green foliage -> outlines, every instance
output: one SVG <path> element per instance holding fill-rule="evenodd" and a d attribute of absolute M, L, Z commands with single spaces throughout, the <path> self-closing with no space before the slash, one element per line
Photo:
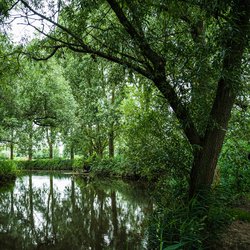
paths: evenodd
<path fill-rule="evenodd" d="M 129 175 L 129 169 L 125 169 L 124 166 L 124 164 L 119 157 L 115 157 L 117 158 L 107 158 L 99 159 L 97 158 L 94 162 L 93 167 L 92 169 L 94 174 L 98 176 L 116 176 L 125 177 Z M 134 172 L 130 172 L 131 176 L 135 173 Z"/>
<path fill-rule="evenodd" d="M 76 171 L 81 171 L 83 168 L 83 159 L 81 158 L 76 158 L 78 159 L 74 159 L 73 164 L 73 170 Z"/>
<path fill-rule="evenodd" d="M 121 157 L 107 158 L 100 158 L 95 155 L 92 155 L 92 156 L 84 159 L 84 158 L 75 159 L 73 165 L 73 170 L 79 172 L 83 172 L 85 167 L 90 167 L 91 174 L 97 177 L 119 177 L 132 179 L 136 179 L 146 177 L 141 175 L 140 174 L 136 169 L 136 168 Z"/>
<path fill-rule="evenodd" d="M 229 209 L 229 211 L 230 215 L 234 218 L 232 219 L 239 220 L 243 221 L 248 222 L 250 223 L 250 212 L 239 208 L 231 208 L 233 209 Z"/>
<path fill-rule="evenodd" d="M 186 203 L 180 200 L 168 199 L 168 203 L 159 205 L 150 220 L 149 236 L 150 248 L 154 249 L 158 248 L 163 250 L 178 249 L 202 249 L 209 248 L 209 244 L 213 243 L 217 238 L 219 234 L 231 220 L 231 214 L 227 211 L 225 203 L 223 199 L 223 195 L 218 195 L 215 193 L 207 197 L 205 201 L 199 201 L 195 198 Z"/>
<path fill-rule="evenodd" d="M 90 167 L 91 174 L 97 177 L 121 177 L 133 179 L 135 178 L 139 178 L 139 174 L 133 166 L 128 164 L 125 160 L 120 157 L 108 158 L 100 158 L 95 155 L 93 155 L 89 157 L 84 159 L 82 158 L 76 159 L 74 160 L 73 169 L 78 172 L 83 172 L 85 166 L 86 167 Z"/>
<path fill-rule="evenodd" d="M 171 112 L 166 109 L 167 105 L 165 101 L 161 97 L 159 91 L 148 82 L 142 80 L 142 78 L 138 77 L 136 84 L 127 88 L 127 98 L 123 100 L 121 108 L 124 120 L 122 133 L 122 137 L 127 144 L 120 148 L 120 150 L 123 154 L 129 166 L 138 174 L 148 179 L 154 180 L 164 176 L 168 176 L 175 172 L 180 177 L 185 175 L 190 166 L 192 158 L 190 148 L 180 131 L 180 127 L 176 119 Z"/>
<path fill-rule="evenodd" d="M 74 159 L 73 164 L 73 170 L 78 172 L 82 172 L 84 169 L 85 168 L 92 168 L 95 163 L 96 165 L 96 158 L 97 158 L 96 154 L 92 154 L 92 155 L 86 158 L 81 157 L 76 159 Z"/>
<path fill-rule="evenodd" d="M 219 163 L 219 167 L 221 174 L 221 185 L 229 189 L 232 194 L 241 194 L 246 193 L 250 191 L 250 160 L 248 159 L 248 155 L 250 151 L 250 147 L 248 142 L 241 139 L 237 140 L 229 138 L 224 145 L 221 155 Z"/>
<path fill-rule="evenodd" d="M 38 160 L 26 161 L 17 161 L 17 168 L 23 170 L 72 170 L 73 162 L 72 160 L 58 159 L 36 159 Z"/>
<path fill-rule="evenodd" d="M 151 221 L 150 236 L 150 243 L 152 244 L 151 248 L 155 248 L 158 244 L 162 250 L 165 249 L 202 249 L 202 243 L 205 239 L 203 233 L 205 226 L 205 217 L 200 217 L 200 208 L 193 200 L 190 206 L 186 205 L 177 205 L 169 207 L 166 207 L 154 214 L 153 223 Z"/>
<path fill-rule="evenodd" d="M 15 162 L 13 161 L 5 160 L 1 160 L 0 163 L 0 184 L 1 186 L 4 185 L 9 182 L 15 180 L 17 173 L 17 167 Z"/>

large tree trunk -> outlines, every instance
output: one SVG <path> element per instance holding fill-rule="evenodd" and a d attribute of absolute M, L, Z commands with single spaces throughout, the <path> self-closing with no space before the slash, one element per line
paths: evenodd
<path fill-rule="evenodd" d="M 241 76 L 241 68 L 243 53 L 247 43 L 247 33 L 249 29 L 250 4 L 250 0 L 244 0 L 239 2 L 241 3 L 235 5 L 234 14 L 234 18 L 235 22 L 232 26 L 232 30 L 225 41 L 225 55 L 223 61 L 222 73 L 223 77 L 219 80 L 216 95 L 207 125 L 205 136 L 201 139 L 201 143 L 199 149 L 195 151 L 193 164 L 190 176 L 190 187 L 189 194 L 191 198 L 198 194 L 208 191 L 211 187 L 213 180 L 214 174 L 225 136 L 232 108 L 236 97 L 240 88 Z"/>
<path fill-rule="evenodd" d="M 14 158 L 14 129 L 11 130 L 10 146 L 10 159 L 13 160 Z"/>
<path fill-rule="evenodd" d="M 228 122 L 230 118 L 230 112 L 232 108 L 233 104 L 233 98 L 228 95 L 228 100 L 221 104 L 220 108 L 221 110 L 217 114 L 219 117 L 224 110 L 224 118 L 223 125 L 221 122 L 218 129 L 216 125 L 216 127 L 208 131 L 205 137 L 202 141 L 201 147 L 195 151 L 194 156 L 193 164 L 190 176 L 190 185 L 189 194 L 190 198 L 199 193 L 207 192 L 210 188 L 212 184 L 213 180 L 214 174 L 223 143 L 225 136 Z"/>

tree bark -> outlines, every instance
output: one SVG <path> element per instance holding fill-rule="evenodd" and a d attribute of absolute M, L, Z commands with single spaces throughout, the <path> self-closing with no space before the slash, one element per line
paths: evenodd
<path fill-rule="evenodd" d="M 49 158 L 52 159 L 53 159 L 53 144 L 52 133 L 52 129 L 51 127 L 49 132 L 49 128 L 46 128 L 47 141 L 49 146 Z"/>
<path fill-rule="evenodd" d="M 113 124 L 111 124 L 111 126 L 109 134 L 109 158 L 113 158 L 114 156 L 114 133 Z"/>
<path fill-rule="evenodd" d="M 53 159 L 53 144 L 51 143 L 49 143 L 49 158 L 52 159 Z"/>
<path fill-rule="evenodd" d="M 10 145 L 10 159 L 13 160 L 14 158 L 14 144 L 11 140 Z"/>
<path fill-rule="evenodd" d="M 28 150 L 28 159 L 29 161 L 32 160 L 33 156 L 33 121 L 30 121 L 28 129 L 29 129 L 29 135 Z"/>
<path fill-rule="evenodd" d="M 13 127 L 11 131 L 10 146 L 10 160 L 13 160 L 14 158 L 14 130 Z"/>
<path fill-rule="evenodd" d="M 71 144 L 70 151 L 70 159 L 73 160 L 74 160 L 74 146 L 75 145 Z"/>
<path fill-rule="evenodd" d="M 29 134 L 29 139 L 28 154 L 28 160 L 31 161 L 33 157 L 33 141 L 32 143 L 33 136 L 32 132 L 30 133 Z"/>
<path fill-rule="evenodd" d="M 114 156 L 114 135 L 115 137 L 114 132 L 114 123 L 113 118 L 114 120 L 113 115 L 114 115 L 113 113 L 111 119 L 113 120 L 111 121 L 109 135 L 108 134 L 109 140 L 109 158 L 113 158 Z M 112 84 L 111 97 L 111 106 L 112 110 L 115 108 L 113 107 L 115 102 L 115 84 Z"/>
<path fill-rule="evenodd" d="M 29 147 L 28 152 L 28 159 L 30 162 L 33 158 L 33 152 L 32 147 Z"/>
<path fill-rule="evenodd" d="M 216 95 L 210 115 L 205 135 L 201 140 L 200 148 L 195 151 L 194 156 L 193 164 L 190 176 L 190 185 L 189 194 L 190 198 L 200 194 L 202 195 L 210 190 L 213 180 L 214 174 L 227 129 L 228 124 L 235 99 L 238 93 L 237 92 L 240 87 L 241 77 L 241 73 L 240 71 L 244 52 L 247 42 L 247 34 L 249 30 L 250 4 L 250 0 L 243 0 L 234 7 L 236 8 L 232 10 L 235 22 L 232 26 L 232 31 L 225 42 L 225 54 L 223 62 L 223 68 L 222 73 L 227 73 L 219 80 Z"/>

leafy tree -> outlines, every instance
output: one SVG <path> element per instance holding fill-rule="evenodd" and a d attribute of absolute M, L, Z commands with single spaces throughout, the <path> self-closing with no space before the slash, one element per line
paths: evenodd
<path fill-rule="evenodd" d="M 65 76 L 69 82 L 78 105 L 77 118 L 77 124 L 73 132 L 74 144 L 82 147 L 84 155 L 92 155 L 94 152 L 102 158 L 108 145 L 109 145 L 109 156 L 114 157 L 114 142 L 116 135 L 116 131 L 118 127 L 119 113 L 118 108 L 122 98 L 122 81 L 123 76 L 122 69 L 114 65 L 107 65 L 102 61 L 100 59 L 97 67 L 97 61 L 92 59 L 91 57 L 75 57 L 71 55 L 68 55 L 68 59 L 65 60 Z"/>
<path fill-rule="evenodd" d="M 146 82 L 140 77 L 134 77 L 130 81 L 135 83 L 126 87 L 126 98 L 123 100 L 121 108 L 122 116 L 122 142 L 119 150 L 133 167 L 134 172 L 151 179 L 159 179 L 159 177 L 164 175 L 169 177 L 173 174 L 176 180 L 183 179 L 189 169 L 191 161 L 190 148 L 180 131 L 178 122 L 172 112 L 168 109 L 168 105 L 157 88 L 154 87 L 150 82 Z M 179 150 L 181 147 L 182 151 Z"/>
<path fill-rule="evenodd" d="M 69 86 L 67 82 L 63 77 L 61 68 L 54 60 L 50 61 L 46 64 L 36 63 L 24 59 L 20 65 L 22 68 L 18 73 L 11 76 L 6 77 L 6 83 L 3 84 L 1 93 L 3 101 L 0 106 L 2 117 L 0 124 L 2 128 L 1 141 L 6 143 L 10 146 L 11 158 L 13 158 L 13 150 L 15 143 L 20 153 L 27 153 L 29 159 L 32 159 L 34 146 L 38 146 L 40 140 L 40 144 L 45 143 L 44 138 L 45 138 L 49 147 L 49 157 L 53 158 L 53 147 L 65 124 L 70 125 L 74 119 L 74 115 L 76 105 Z"/>
<path fill-rule="evenodd" d="M 167 1 L 169 2 L 147 0 L 142 5 L 140 1 L 121 1 L 117 0 L 95 1 L 60 1 L 59 7 L 52 1 L 47 1 L 50 10 L 47 16 L 45 11 L 40 11 L 45 1 L 31 1 L 19 0 L 26 16 L 28 24 L 32 26 L 47 38 L 39 42 L 39 46 L 52 49 L 48 55 L 36 53 L 31 56 L 46 59 L 54 55 L 58 50 L 66 48 L 76 52 L 98 56 L 119 64 L 139 73 L 153 82 L 168 102 L 176 116 L 188 141 L 193 149 L 193 162 L 190 174 L 190 198 L 204 189 L 209 189 L 213 180 L 213 176 L 224 139 L 231 111 L 239 92 L 243 85 L 244 63 L 249 37 L 250 0 L 214 1 Z M 49 30 L 43 29 L 44 25 L 39 26 L 31 22 L 29 18 L 35 14 L 50 26 Z"/>
<path fill-rule="evenodd" d="M 23 103 L 23 116 L 42 128 L 50 150 L 49 157 L 53 159 L 53 148 L 57 135 L 64 126 L 66 124 L 70 124 L 72 119 L 74 119 L 75 102 L 68 84 L 63 77 L 61 68 L 55 61 L 51 61 L 46 64 L 28 64 L 29 68 L 29 72 L 26 76 L 26 81 L 23 82 L 25 78 L 22 78 L 23 86 L 22 105 Z"/>
<path fill-rule="evenodd" d="M 2 34 L 0 34 L 0 96 L 1 100 L 0 107 L 0 142 L 5 144 L 9 146 L 10 150 L 10 158 L 13 159 L 14 155 L 14 144 L 18 142 L 15 139 L 15 135 L 17 131 L 20 127 L 20 123 L 18 119 L 19 117 L 19 103 L 17 98 L 16 100 L 16 96 L 18 96 L 20 88 L 14 83 L 18 77 L 19 70 L 18 63 L 13 56 L 5 56 L 12 50 L 12 46 L 9 40 Z"/>

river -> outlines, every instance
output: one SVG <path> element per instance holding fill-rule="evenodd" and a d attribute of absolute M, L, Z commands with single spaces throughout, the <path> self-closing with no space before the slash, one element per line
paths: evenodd
<path fill-rule="evenodd" d="M 125 182 L 121 180 L 99 179 L 95 180 L 87 178 L 83 179 L 66 173 L 54 174 L 31 173 L 17 178 L 14 185 L 8 189 L 0 191 L 0 250 L 31 249 L 66 249 L 70 250 L 79 249 L 97 250 L 108 249 L 120 250 L 147 249 L 146 217 L 152 212 L 153 204 L 150 198 L 148 188 L 140 183 L 136 182 Z"/>

